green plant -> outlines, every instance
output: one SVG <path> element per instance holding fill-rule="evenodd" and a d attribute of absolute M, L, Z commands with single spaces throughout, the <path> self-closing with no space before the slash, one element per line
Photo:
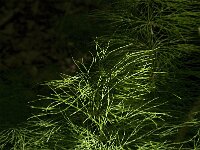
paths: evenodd
<path fill-rule="evenodd" d="M 199 122 L 197 109 L 190 120 L 184 120 L 184 116 L 187 112 L 181 104 L 187 104 L 184 100 L 184 95 L 179 96 L 171 87 L 178 80 L 176 72 L 181 64 L 181 59 L 187 54 L 197 50 L 194 45 L 190 43 L 192 26 L 196 26 L 198 21 L 194 19 L 199 13 L 189 8 L 194 4 L 198 4 L 200 2 L 179 0 L 171 1 L 147 0 L 141 1 L 133 0 L 119 1 L 113 5 L 113 11 L 99 16 L 105 17 L 114 24 L 109 29 L 117 27 L 113 35 L 108 38 L 106 36 L 95 39 L 96 50 L 96 54 L 92 54 L 92 59 L 90 65 L 83 62 L 74 61 L 80 71 L 73 76 L 66 75 L 62 74 L 62 79 L 50 81 L 45 83 L 52 91 L 52 94 L 48 96 L 42 96 L 33 107 L 41 110 L 38 114 L 33 116 L 24 126 L 13 130 L 3 131 L 0 138 L 2 148 L 8 143 L 12 144 L 14 149 L 63 149 L 91 150 L 95 149 L 100 150 L 114 150 L 137 149 L 139 150 L 152 149 L 166 150 L 171 149 L 198 149 L 199 145 Z M 186 127 L 191 129 L 188 135 L 181 140 L 177 138 L 179 131 Z M 184 19 L 192 21 L 187 23 Z"/>

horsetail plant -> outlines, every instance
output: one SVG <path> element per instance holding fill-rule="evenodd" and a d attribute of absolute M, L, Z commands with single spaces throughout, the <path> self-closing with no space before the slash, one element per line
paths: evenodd
<path fill-rule="evenodd" d="M 61 74 L 61 80 L 53 80 L 45 83 L 52 91 L 51 95 L 47 96 L 41 96 L 38 100 L 39 104 L 44 103 L 44 105 L 38 106 L 36 104 L 32 107 L 42 111 L 32 117 L 21 127 L 4 131 L 0 134 L 0 147 L 5 149 L 10 144 L 13 150 L 30 150 L 34 149 L 49 150 L 130 150 L 151 150 L 199 149 L 199 119 L 194 116 L 192 120 L 184 122 L 174 120 L 179 119 L 178 110 L 174 111 L 172 106 L 180 101 L 181 97 L 172 91 L 167 91 L 169 86 L 168 81 L 174 81 L 175 71 L 177 67 L 176 61 L 186 54 L 182 47 L 190 48 L 190 39 L 192 26 L 195 26 L 199 22 L 194 19 L 200 12 L 190 10 L 190 6 L 194 4 L 200 5 L 198 1 L 191 1 L 187 2 L 184 0 L 165 1 L 155 0 L 119 0 L 113 4 L 114 10 L 99 15 L 107 18 L 112 25 L 109 29 L 115 28 L 111 36 L 103 36 L 95 39 L 96 52 L 92 54 L 92 59 L 90 65 L 83 62 L 74 61 L 78 69 L 77 73 L 73 76 Z M 181 141 L 176 139 L 178 132 L 186 126 L 194 129 L 191 136 Z M 166 93 L 171 96 L 169 100 L 165 98 Z M 182 21 L 184 17 L 192 22 Z"/>

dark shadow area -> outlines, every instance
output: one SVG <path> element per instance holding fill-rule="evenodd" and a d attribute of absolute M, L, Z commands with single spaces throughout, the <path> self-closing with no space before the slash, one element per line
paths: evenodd
<path fill-rule="evenodd" d="M 46 1 L 34 0 L 24 0 L 20 1 L 14 0 L 9 1 L 0 1 L 0 80 L 0 128 L 12 127 L 26 120 L 31 114 L 30 108 L 28 106 L 28 102 L 37 99 L 37 94 L 44 94 L 49 91 L 47 90 L 39 84 L 46 81 L 60 78 L 60 73 L 72 74 L 77 69 L 73 62 L 72 57 L 75 59 L 90 59 L 85 55 L 90 51 L 92 51 L 91 47 L 94 38 L 100 31 L 94 17 L 89 17 L 88 14 L 90 14 L 95 10 L 101 7 L 100 1 L 80 0 L 73 0 L 69 1 L 61 0 L 57 1 L 51 0 Z"/>

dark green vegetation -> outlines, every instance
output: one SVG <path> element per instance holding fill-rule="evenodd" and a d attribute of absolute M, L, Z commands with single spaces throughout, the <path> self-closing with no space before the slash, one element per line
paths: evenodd
<path fill-rule="evenodd" d="M 96 52 L 91 55 L 92 59 L 90 63 L 81 61 L 75 61 L 76 65 L 79 70 L 72 76 L 62 74 L 62 79 L 48 81 L 44 84 L 52 90 L 51 94 L 45 94 L 31 104 L 39 111 L 26 122 L 18 127 L 2 131 L 0 138 L 2 148 L 11 146 L 14 149 L 37 149 L 48 150 L 55 149 L 59 150 L 63 149 L 92 150 L 124 150 L 128 149 L 147 150 L 167 150 L 184 149 L 191 150 L 200 148 L 200 128 L 199 111 L 200 107 L 199 82 L 200 79 L 199 74 L 200 70 L 199 66 L 200 46 L 198 42 L 199 38 L 198 32 L 200 11 L 200 2 L 193 0 L 175 0 L 171 1 L 167 0 L 119 0 L 105 8 L 105 11 L 98 12 L 96 15 L 103 24 L 105 29 L 104 35 L 95 39 L 96 48 Z"/>

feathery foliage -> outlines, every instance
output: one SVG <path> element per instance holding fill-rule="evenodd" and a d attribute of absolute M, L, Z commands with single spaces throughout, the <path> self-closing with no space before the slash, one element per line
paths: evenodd
<path fill-rule="evenodd" d="M 200 13 L 198 9 L 200 5 L 199 1 L 194 1 L 176 0 L 172 1 L 164 0 L 119 0 L 111 5 L 113 9 L 96 15 L 101 19 L 105 20 L 112 25 L 107 29 L 114 34 L 100 37 L 95 40 L 96 48 L 96 54 L 91 54 L 93 59 L 89 65 L 82 62 L 75 61 L 79 70 L 74 76 L 70 76 L 62 74 L 62 79 L 51 81 L 45 83 L 52 91 L 51 95 L 47 96 L 42 96 L 37 101 L 45 104 L 41 106 L 36 105 L 32 106 L 42 111 L 28 120 L 27 123 L 15 129 L 10 129 L 2 132 L 0 138 L 0 144 L 2 149 L 11 144 L 12 150 L 19 149 L 25 150 L 32 149 L 37 149 L 48 150 L 52 149 L 63 150 L 71 149 L 80 150 L 130 150 L 128 149 L 146 150 L 195 149 L 200 148 L 199 139 L 199 122 L 197 108 L 191 111 L 190 119 L 183 121 L 187 111 L 183 111 L 181 104 L 187 104 L 182 95 L 181 97 L 171 88 L 173 83 L 179 83 L 176 72 L 181 64 L 182 58 L 194 52 L 198 53 L 199 45 L 194 44 L 192 35 L 194 31 L 200 23 L 197 19 Z M 183 133 L 187 131 L 191 130 L 189 134 Z M 178 137 L 183 134 L 185 137 Z"/>

